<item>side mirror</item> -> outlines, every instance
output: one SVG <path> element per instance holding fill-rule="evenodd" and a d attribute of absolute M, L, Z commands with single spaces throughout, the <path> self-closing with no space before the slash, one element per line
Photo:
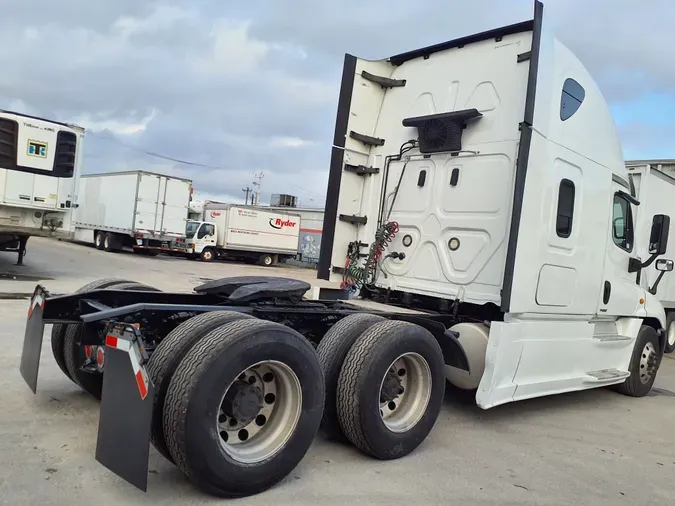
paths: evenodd
<path fill-rule="evenodd" d="M 656 270 L 663 272 L 669 272 L 674 270 L 675 264 L 673 260 L 667 259 L 660 259 L 656 261 L 655 266 Z"/>
<path fill-rule="evenodd" d="M 666 215 L 655 215 L 653 219 L 649 243 L 649 253 L 653 255 L 662 255 L 666 253 L 669 235 L 670 217 Z"/>

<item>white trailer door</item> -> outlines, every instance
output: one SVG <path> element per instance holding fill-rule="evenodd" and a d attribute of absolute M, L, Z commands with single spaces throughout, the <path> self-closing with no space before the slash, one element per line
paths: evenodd
<path fill-rule="evenodd" d="M 160 187 L 161 180 L 160 176 L 142 173 L 139 176 L 136 209 L 135 229 L 141 232 L 150 233 L 158 232 L 157 226 L 161 223 L 157 220 L 158 210 L 158 205 L 160 198 Z"/>
<path fill-rule="evenodd" d="M 164 193 L 163 206 L 160 227 L 164 234 L 175 236 L 184 236 L 186 228 L 191 185 L 190 181 L 168 178 L 164 182 L 165 189 Z"/>

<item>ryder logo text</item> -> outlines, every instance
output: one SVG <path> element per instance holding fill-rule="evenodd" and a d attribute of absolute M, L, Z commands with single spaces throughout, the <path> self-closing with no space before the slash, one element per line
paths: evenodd
<path fill-rule="evenodd" d="M 296 222 L 289 220 L 284 220 L 280 218 L 271 218 L 269 221 L 270 226 L 271 226 L 276 229 L 291 228 L 295 227 L 296 223 Z"/>

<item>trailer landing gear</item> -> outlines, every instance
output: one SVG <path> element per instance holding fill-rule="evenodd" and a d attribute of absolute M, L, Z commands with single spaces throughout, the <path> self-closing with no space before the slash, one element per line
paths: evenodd
<path fill-rule="evenodd" d="M 14 265 L 19 266 L 23 266 L 23 258 L 25 254 L 26 250 L 26 245 L 28 240 L 28 236 L 20 236 L 19 238 L 18 255 L 18 260 L 16 264 Z"/>

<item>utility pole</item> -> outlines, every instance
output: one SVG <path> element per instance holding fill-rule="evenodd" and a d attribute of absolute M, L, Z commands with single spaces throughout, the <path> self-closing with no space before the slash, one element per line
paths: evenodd
<path fill-rule="evenodd" d="M 254 179 L 252 183 L 255 189 L 255 190 L 252 196 L 252 205 L 259 205 L 259 201 L 261 189 L 261 185 L 263 177 L 264 177 L 264 173 L 262 172 L 252 174 Z"/>
<path fill-rule="evenodd" d="M 252 190 L 251 188 L 247 186 L 247 187 L 242 189 L 242 190 L 245 194 L 245 204 L 248 205 L 248 197 Z"/>

